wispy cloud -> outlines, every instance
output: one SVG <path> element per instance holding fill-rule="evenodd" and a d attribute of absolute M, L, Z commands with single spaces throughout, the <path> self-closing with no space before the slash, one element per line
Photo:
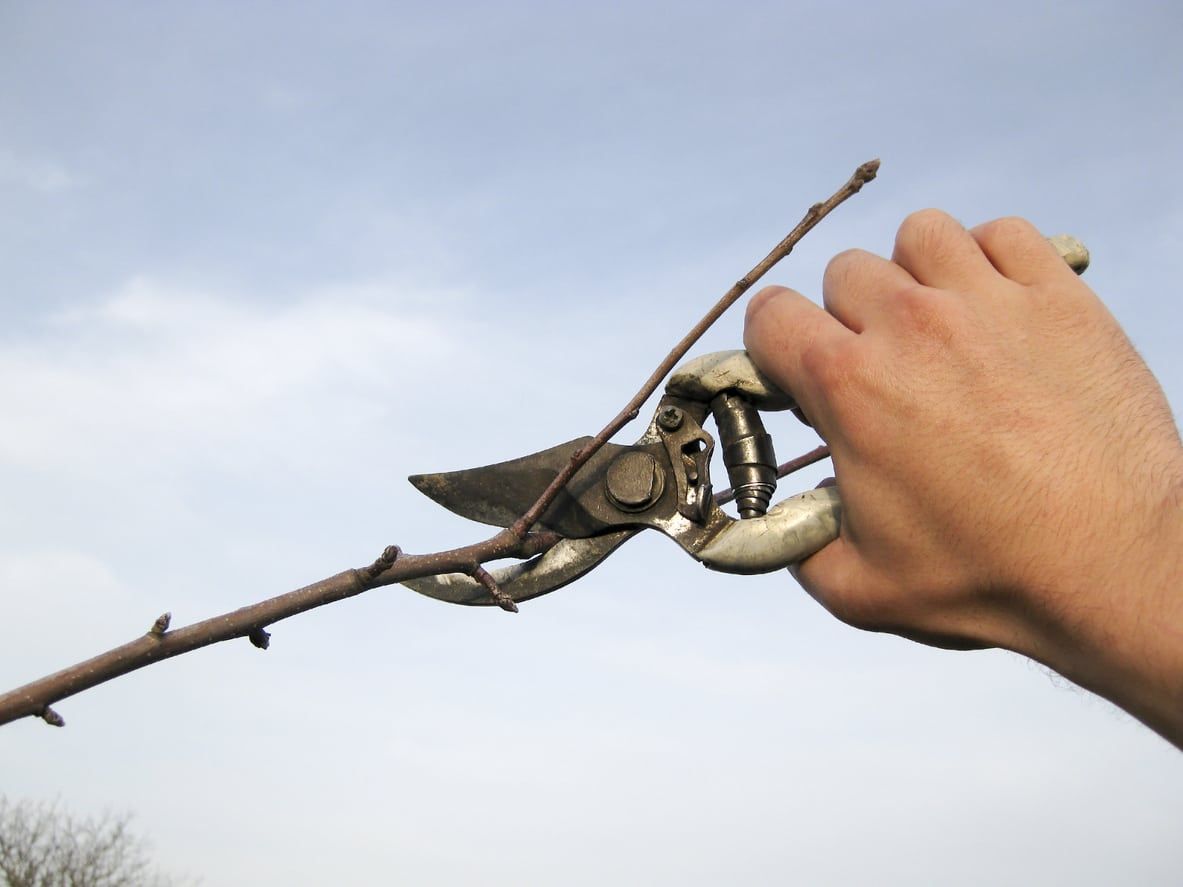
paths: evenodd
<path fill-rule="evenodd" d="M 157 279 L 137 276 L 97 305 L 72 309 L 49 317 L 38 336 L 0 347 L 0 405 L 7 429 L 0 443 L 0 457 L 12 467 L 86 473 L 127 459 L 127 447 L 134 443 L 138 459 L 205 460 L 222 441 L 281 437 L 300 427 L 311 437 L 319 427 L 340 427 L 370 414 L 403 380 L 453 351 L 454 335 L 439 320 L 393 305 L 397 294 L 372 284 L 311 292 L 277 306 L 249 304 L 225 293 L 178 287 Z"/>

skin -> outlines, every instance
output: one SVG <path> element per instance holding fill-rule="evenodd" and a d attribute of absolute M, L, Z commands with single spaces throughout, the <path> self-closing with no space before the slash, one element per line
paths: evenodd
<path fill-rule="evenodd" d="M 751 299 L 744 341 L 758 367 L 796 399 L 803 416 L 829 445 L 845 506 L 840 537 L 794 570 L 801 585 L 836 617 L 859 628 L 895 633 L 924 643 L 958 649 L 1001 647 L 1029 656 L 1118 704 L 1183 749 L 1183 445 L 1162 389 L 1103 304 L 1028 221 L 1008 217 L 968 230 L 944 212 L 925 210 L 909 216 L 900 227 L 891 260 L 854 249 L 832 259 L 823 281 L 824 310 L 794 290 L 770 286 Z"/>

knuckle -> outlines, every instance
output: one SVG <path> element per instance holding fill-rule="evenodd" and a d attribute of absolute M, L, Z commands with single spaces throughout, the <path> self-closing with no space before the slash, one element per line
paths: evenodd
<path fill-rule="evenodd" d="M 1045 260 L 1051 255 L 1051 248 L 1048 242 L 1032 223 L 1020 217 L 1013 216 L 1000 218 L 976 227 L 972 233 L 979 246 L 988 254 L 997 257 L 1007 256 L 1018 260 Z"/>
<path fill-rule="evenodd" d="M 907 215 L 900 226 L 900 231 L 923 230 L 942 225 L 952 220 L 950 216 L 940 209 L 930 207 L 914 211 Z"/>
<path fill-rule="evenodd" d="M 810 403 L 821 404 L 822 415 L 809 415 L 810 420 L 823 436 L 840 430 L 845 440 L 861 443 L 874 422 L 867 420 L 869 413 L 865 408 L 869 395 L 876 387 L 874 372 L 866 367 L 866 358 L 856 339 L 820 347 L 810 347 L 801 354 L 802 381 L 807 386 Z"/>
<path fill-rule="evenodd" d="M 832 369 L 831 348 L 825 346 L 813 341 L 802 350 L 800 358 L 800 365 L 806 376 L 815 380 L 824 387 L 829 379 Z"/>
<path fill-rule="evenodd" d="M 852 248 L 840 252 L 831 258 L 826 267 L 824 277 L 829 278 L 841 279 L 848 276 L 853 267 L 865 260 L 867 254 L 863 249 Z"/>
<path fill-rule="evenodd" d="M 866 251 L 859 249 L 848 249 L 837 254 L 828 262 L 823 275 L 823 291 L 827 296 L 849 288 L 856 276 L 859 267 L 865 264 L 870 256 Z"/>
<path fill-rule="evenodd" d="M 978 227 L 975 231 L 979 241 L 995 244 L 1006 244 L 1027 241 L 1042 241 L 1042 236 L 1031 222 L 1016 216 L 1010 216 L 993 220 Z"/>
<path fill-rule="evenodd" d="M 941 291 L 920 285 L 916 285 L 899 290 L 889 302 L 894 320 L 904 328 L 916 334 L 946 342 L 952 339 L 957 325 L 958 303 L 956 299 L 950 299 Z"/>
<path fill-rule="evenodd" d="M 908 255 L 932 252 L 944 252 L 953 235 L 962 230 L 960 223 L 941 210 L 929 208 L 913 212 L 906 217 L 898 229 L 896 240 L 897 249 Z"/>
<path fill-rule="evenodd" d="M 1075 275 L 1069 273 L 1069 266 L 1050 240 L 1046 238 L 1033 223 L 1021 217 L 1011 216 L 997 219 L 975 227 L 972 233 L 980 248 L 990 259 L 1003 276 L 1028 290 L 1037 289 L 1044 284 L 1050 284 L 1053 288 L 1082 290 L 1086 288 Z"/>
<path fill-rule="evenodd" d="M 938 311 L 938 295 L 932 288 L 917 284 L 912 286 L 908 286 L 898 291 L 892 299 L 891 304 L 899 314 L 905 317 L 919 317 L 928 315 Z"/>
<path fill-rule="evenodd" d="M 844 388 L 852 375 L 855 361 L 854 350 L 850 344 L 828 341 L 824 344 L 815 342 L 806 347 L 801 354 L 801 366 L 806 375 L 822 389 L 832 394 Z"/>

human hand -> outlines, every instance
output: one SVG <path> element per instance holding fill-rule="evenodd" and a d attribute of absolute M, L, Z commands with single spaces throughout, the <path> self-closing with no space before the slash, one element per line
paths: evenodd
<path fill-rule="evenodd" d="M 911 215 L 899 229 L 892 261 L 854 249 L 834 258 L 823 281 L 824 311 L 796 292 L 772 286 L 756 294 L 748 308 L 745 343 L 757 366 L 789 393 L 829 446 L 845 506 L 840 537 L 795 570 L 802 585 L 836 616 L 852 624 L 950 647 L 1000 646 L 1025 653 L 1114 699 L 1113 683 L 1129 678 L 1152 681 L 1183 719 L 1183 612 L 1179 552 L 1183 545 L 1183 449 L 1162 390 L 1106 308 L 1029 222 L 1006 218 L 968 231 L 945 213 L 929 210 Z M 1158 703 L 1141 698 L 1115 700 L 1163 729 Z M 1154 678 L 1141 674 L 1152 659 Z"/>

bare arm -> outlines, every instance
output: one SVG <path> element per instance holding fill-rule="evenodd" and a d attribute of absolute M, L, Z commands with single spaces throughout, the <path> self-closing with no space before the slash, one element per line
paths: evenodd
<path fill-rule="evenodd" d="M 841 537 L 796 570 L 802 586 L 839 618 L 856 626 L 952 648 L 1003 647 L 1028 655 L 1126 709 L 1183 748 L 1183 447 L 1161 388 L 1098 297 L 1064 265 L 1033 225 L 1007 218 L 968 231 L 946 214 L 927 209 L 902 224 L 891 261 L 858 250 L 840 254 L 828 265 L 823 285 L 825 311 L 792 290 L 768 287 L 751 300 L 745 343 L 760 368 L 793 395 L 830 448 L 845 507 Z"/>

